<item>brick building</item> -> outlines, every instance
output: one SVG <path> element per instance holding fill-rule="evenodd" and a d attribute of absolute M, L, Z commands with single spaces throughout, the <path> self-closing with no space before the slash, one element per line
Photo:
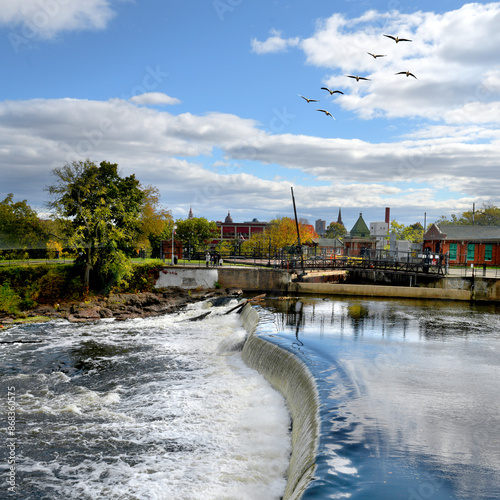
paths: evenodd
<path fill-rule="evenodd" d="M 376 237 L 371 235 L 370 231 L 363 218 L 360 212 L 360 216 L 351 230 L 348 236 L 343 239 L 345 255 L 354 256 L 359 256 L 370 255 L 372 251 L 376 249 L 377 239 Z"/>
<path fill-rule="evenodd" d="M 435 254 L 448 254 L 450 265 L 467 264 L 495 266 L 500 266 L 500 227 L 496 226 L 482 226 L 439 224 L 432 224 L 423 237 L 423 249 Z"/>
<path fill-rule="evenodd" d="M 242 242 L 249 239 L 254 235 L 265 231 L 269 226 L 269 222 L 260 222 L 255 218 L 250 222 L 234 222 L 229 212 L 224 221 L 216 221 L 216 223 L 219 233 L 217 238 L 212 241 L 211 246 L 214 246 L 222 241 L 240 241 Z"/>

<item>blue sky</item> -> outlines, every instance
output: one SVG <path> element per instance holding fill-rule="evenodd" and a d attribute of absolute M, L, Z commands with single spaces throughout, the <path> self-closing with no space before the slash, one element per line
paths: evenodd
<path fill-rule="evenodd" d="M 0 60 L 3 70 L 0 100 L 0 198 L 11 192 L 43 212 L 54 168 L 87 158 L 118 163 L 124 176 L 134 172 L 143 185 L 158 186 L 162 202 L 176 218 L 185 218 L 191 206 L 195 215 L 221 221 L 229 210 L 235 222 L 294 215 L 289 188 L 293 186 L 300 218 L 336 221 L 339 207 L 349 230 L 361 211 L 367 223 L 384 219 L 385 207 L 391 207 L 391 218 L 405 224 L 428 221 L 488 204 L 499 205 L 500 123 L 500 3 L 366 1 L 198 0 L 167 1 L 87 0 L 0 0 Z M 396 43 L 384 34 L 408 38 L 413 41 Z M 363 75 L 371 80 L 357 82 L 346 75 Z M 330 96 L 321 86 L 344 92 Z M 410 70 L 417 78 L 395 74 Z M 327 109 L 334 118 L 316 110 Z M 299 94 L 319 102 L 306 102 Z M 368 52 L 385 55 L 375 59 Z"/>

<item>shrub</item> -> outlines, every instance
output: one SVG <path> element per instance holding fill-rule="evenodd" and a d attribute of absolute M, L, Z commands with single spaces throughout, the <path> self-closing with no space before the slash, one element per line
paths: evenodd
<path fill-rule="evenodd" d="M 150 292 L 154 290 L 154 286 L 158 277 L 158 266 L 163 264 L 160 259 L 153 259 L 152 260 L 138 264 L 134 264 L 131 274 L 127 278 L 127 290 L 134 292 Z M 123 285 L 117 288 L 118 291 L 125 291 Z"/>
<path fill-rule="evenodd" d="M 21 303 L 21 299 L 19 295 L 12 289 L 8 283 L 4 283 L 0 288 L 0 311 L 9 314 L 15 314 L 19 313 L 19 306 Z"/>

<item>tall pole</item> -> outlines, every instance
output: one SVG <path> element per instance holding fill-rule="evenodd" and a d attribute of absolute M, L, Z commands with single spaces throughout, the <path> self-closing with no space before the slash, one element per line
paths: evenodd
<path fill-rule="evenodd" d="M 171 264 L 174 265 L 175 265 L 174 247 L 174 238 L 175 230 L 177 226 L 175 224 L 172 229 L 172 247 L 171 260 Z"/>
<path fill-rule="evenodd" d="M 300 250 L 301 262 L 301 266 L 303 274 L 305 274 L 304 271 L 304 266 L 302 249 L 300 237 L 298 220 L 297 215 L 295 200 L 293 191 L 293 187 L 291 187 L 291 191 L 293 204 L 295 218 L 297 234 L 298 242 L 298 247 Z"/>

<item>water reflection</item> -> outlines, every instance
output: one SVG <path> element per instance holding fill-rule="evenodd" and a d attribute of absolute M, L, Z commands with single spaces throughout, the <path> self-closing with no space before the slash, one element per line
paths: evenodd
<path fill-rule="evenodd" d="M 497 307 L 448 302 L 395 300 L 391 301 L 316 297 L 302 297 L 283 300 L 269 300 L 265 306 L 273 313 L 278 343 L 297 352 L 308 365 L 318 381 L 321 398 L 322 439 L 318 461 L 318 479 L 303 498 L 403 499 L 444 498 L 492 500 L 500 498 L 500 444 L 497 438 L 500 427 L 500 397 L 497 386 L 500 376 L 500 315 Z"/>

